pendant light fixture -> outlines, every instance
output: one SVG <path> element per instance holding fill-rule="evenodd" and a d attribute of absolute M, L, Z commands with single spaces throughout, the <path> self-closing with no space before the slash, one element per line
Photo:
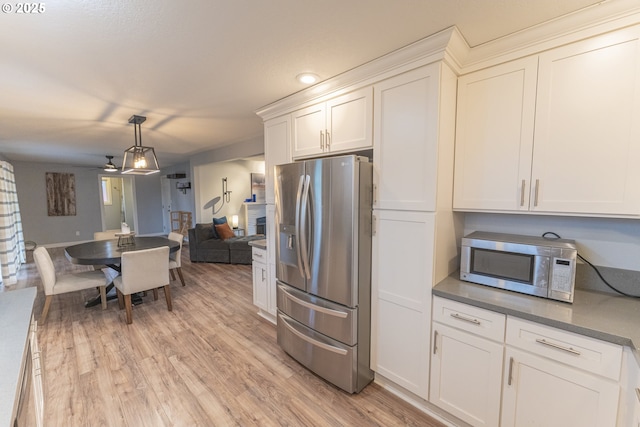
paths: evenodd
<path fill-rule="evenodd" d="M 140 125 L 147 119 L 143 116 L 133 115 L 128 122 L 134 124 L 134 135 L 135 141 L 133 146 L 124 151 L 124 157 L 122 167 L 122 174 L 147 175 L 160 172 L 154 148 L 142 146 L 141 129 Z"/>
<path fill-rule="evenodd" d="M 108 162 L 104 165 L 103 170 L 107 172 L 117 172 L 118 170 L 118 168 L 112 162 L 112 160 L 114 156 L 109 155 L 105 155 L 108 160 Z"/>

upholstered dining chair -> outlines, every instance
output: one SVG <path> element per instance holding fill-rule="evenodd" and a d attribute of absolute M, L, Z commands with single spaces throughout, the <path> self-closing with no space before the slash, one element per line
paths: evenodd
<path fill-rule="evenodd" d="M 168 236 L 169 239 L 180 243 L 180 246 L 179 250 L 170 254 L 169 267 L 171 275 L 172 280 L 175 280 L 175 276 L 174 271 L 178 273 L 182 286 L 185 286 L 185 282 L 183 276 L 181 268 L 181 254 L 182 244 L 184 236 L 180 233 L 170 232 Z"/>
<path fill-rule="evenodd" d="M 106 309 L 106 286 L 108 282 L 107 278 L 102 271 L 88 271 L 59 275 L 56 274 L 55 267 L 51 258 L 45 247 L 37 247 L 34 251 L 33 255 L 36 266 L 43 283 L 44 292 L 46 297 L 44 307 L 39 322 L 44 325 L 54 295 L 82 290 L 92 288 L 99 288 L 102 304 L 102 310 Z"/>
<path fill-rule="evenodd" d="M 165 295 L 168 311 L 172 311 L 172 304 L 169 283 L 169 246 L 164 246 L 156 248 L 123 252 L 121 258 L 121 272 L 120 276 L 116 277 L 113 282 L 117 290 L 118 298 L 120 309 L 126 308 L 126 324 L 132 324 L 132 315 L 131 294 L 149 290 L 153 290 L 154 296 L 154 301 L 158 299 L 157 289 L 163 286 Z"/>

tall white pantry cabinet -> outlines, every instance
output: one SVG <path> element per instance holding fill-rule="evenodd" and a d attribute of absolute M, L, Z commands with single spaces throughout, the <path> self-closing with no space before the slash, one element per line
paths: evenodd
<path fill-rule="evenodd" d="M 457 239 L 451 206 L 456 76 L 444 61 L 439 61 L 374 84 L 374 223 L 372 277 L 372 354 L 371 367 L 376 373 L 423 399 L 428 400 L 430 345 L 431 291 L 433 286 L 450 273 L 451 261 L 457 257 L 456 243 Z"/>

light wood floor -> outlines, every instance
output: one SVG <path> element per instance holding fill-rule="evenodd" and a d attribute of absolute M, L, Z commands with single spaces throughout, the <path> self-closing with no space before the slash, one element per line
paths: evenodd
<path fill-rule="evenodd" d="M 320 379 L 293 360 L 277 346 L 275 326 L 258 316 L 252 302 L 251 266 L 190 263 L 186 247 L 183 251 L 183 270 L 187 286 L 172 282 L 173 312 L 168 312 L 162 293 L 156 302 L 149 293 L 142 305 L 133 307 L 133 325 L 127 325 L 115 299 L 109 302 L 107 310 L 102 311 L 100 306 L 85 309 L 82 302 L 98 292 L 91 290 L 54 297 L 47 323 L 39 326 L 38 337 L 44 361 L 45 426 L 66 426 L 153 426 L 442 426 L 439 423 L 375 384 L 369 385 L 358 395 L 349 395 Z M 44 298 L 37 270 L 31 259 L 22 267 L 18 287 L 39 286 L 35 309 L 37 319 L 42 309 Z M 58 271 L 84 269 L 68 262 L 60 249 L 52 249 L 51 253 Z"/>

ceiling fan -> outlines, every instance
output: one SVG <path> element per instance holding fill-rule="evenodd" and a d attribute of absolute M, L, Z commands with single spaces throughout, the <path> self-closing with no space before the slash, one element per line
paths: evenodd
<path fill-rule="evenodd" d="M 104 165 L 103 170 L 107 172 L 117 172 L 118 170 L 118 168 L 113 164 L 112 160 L 114 156 L 110 155 L 106 155 L 105 157 L 107 158 L 108 162 Z"/>

